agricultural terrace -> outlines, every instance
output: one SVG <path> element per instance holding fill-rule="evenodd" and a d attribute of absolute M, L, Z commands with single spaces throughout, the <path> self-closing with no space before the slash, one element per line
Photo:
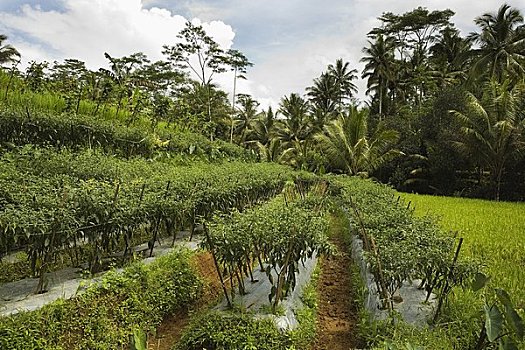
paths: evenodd
<path fill-rule="evenodd" d="M 207 19 L 181 20 L 193 2 L 154 1 L 50 1 L 48 7 L 15 0 L 0 4 L 1 27 L 0 40 L 0 350 L 203 350 L 207 349 L 316 350 L 378 349 L 385 350 L 525 350 L 525 204 L 525 129 L 525 20 L 519 0 L 490 9 L 489 1 L 468 2 L 475 25 L 456 20 L 454 9 L 467 8 L 456 1 L 453 9 L 410 8 L 407 1 L 396 2 L 398 14 L 376 5 L 373 14 L 346 2 L 272 5 L 261 1 L 235 7 L 235 16 L 218 0 L 206 4 Z M 262 63 L 255 82 L 243 83 L 254 64 L 238 49 L 246 49 Z M 335 54 L 347 51 L 327 31 L 337 27 L 336 37 L 351 39 L 352 62 Z M 303 91 L 298 91 L 294 73 L 320 72 Z M 317 20 L 299 34 L 288 17 Z M 92 57 L 68 58 L 80 52 L 66 47 L 74 40 Z M 484 198 L 480 200 L 403 194 L 399 192 Z M 61 30 L 35 24 L 42 18 L 53 19 Z M 262 21 L 273 37 L 257 33 L 256 21 Z M 368 33 L 359 39 L 343 31 L 349 24 L 353 33 Z M 135 46 L 123 57 L 121 43 Z M 125 39 L 114 36 L 125 28 Z M 38 57 L 56 57 L 52 63 Z"/>

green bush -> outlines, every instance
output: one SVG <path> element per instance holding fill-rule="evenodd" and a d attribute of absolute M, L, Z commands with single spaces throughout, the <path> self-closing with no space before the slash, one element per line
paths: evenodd
<path fill-rule="evenodd" d="M 100 283 L 90 286 L 85 292 L 70 300 L 60 300 L 33 312 L 26 312 L 0 319 L 0 349 L 24 350 L 43 349 L 121 349 L 129 344 L 129 340 L 136 328 L 151 331 L 162 321 L 163 317 L 181 308 L 197 299 L 202 290 L 202 284 L 189 264 L 190 252 L 180 250 L 159 258 L 150 264 L 136 263 L 125 269 L 122 273 L 112 272 L 105 275 Z"/>
<path fill-rule="evenodd" d="M 270 350 L 289 349 L 293 346 L 289 337 L 285 334 L 280 333 L 275 326 L 272 320 L 268 319 L 255 320 L 252 314 L 240 313 L 228 313 L 215 311 L 196 318 L 191 324 L 188 331 L 184 334 L 180 342 L 174 348 L 174 350 L 195 350 L 214 349 L 218 350 L 247 349 Z"/>
<path fill-rule="evenodd" d="M 152 157 L 160 153 L 164 154 L 192 156 L 209 160 L 226 159 L 254 160 L 254 156 L 250 151 L 238 146 L 221 141 L 210 141 L 205 136 L 189 132 L 174 132 L 162 131 L 156 134 L 151 133 L 141 128 L 120 125 L 116 120 L 104 120 L 92 116 L 69 114 L 54 114 L 27 110 L 22 112 L 4 106 L 0 111 L 0 142 L 18 145 L 32 144 L 74 148 L 98 148 L 127 157 L 136 156 Z"/>

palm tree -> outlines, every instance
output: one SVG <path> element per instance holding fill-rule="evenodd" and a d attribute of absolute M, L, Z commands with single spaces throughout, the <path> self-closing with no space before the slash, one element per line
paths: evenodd
<path fill-rule="evenodd" d="M 468 59 L 470 54 L 471 44 L 470 40 L 462 37 L 457 29 L 451 27 L 447 27 L 441 31 L 434 44 L 430 49 L 432 65 L 433 69 L 431 73 L 436 82 L 438 87 L 443 88 L 446 86 L 455 85 L 466 80 L 467 74 L 466 74 L 469 67 L 470 60 Z"/>
<path fill-rule="evenodd" d="M 453 142 L 457 149 L 480 166 L 490 169 L 491 180 L 495 189 L 495 199 L 499 201 L 502 178 L 505 168 L 509 161 L 519 159 L 525 149 L 525 143 L 523 137 L 523 113 L 518 104 L 522 99 L 525 89 L 523 84 L 510 89 L 510 80 L 506 80 L 501 84 L 494 79 L 487 83 L 481 99 L 476 98 L 473 94 L 467 94 L 467 104 L 466 112 L 461 112 L 456 110 L 450 111 L 460 125 L 461 139 Z"/>
<path fill-rule="evenodd" d="M 309 107 L 308 102 L 301 97 L 297 93 L 293 93 L 288 96 L 283 97 L 281 100 L 278 112 L 284 116 L 284 119 L 279 120 L 276 126 L 276 137 L 281 140 L 281 141 L 286 148 L 290 145 L 287 145 L 293 141 L 307 140 L 311 136 L 312 130 L 310 123 L 308 111 L 309 111 Z"/>
<path fill-rule="evenodd" d="M 357 79 L 357 69 L 350 69 L 350 65 L 349 62 L 345 62 L 340 58 L 336 60 L 335 65 L 330 64 L 328 67 L 328 74 L 334 78 L 339 90 L 339 100 L 337 101 L 339 105 L 339 109 L 342 110 L 344 100 L 349 99 L 358 91 L 356 85 L 351 81 Z"/>
<path fill-rule="evenodd" d="M 251 130 L 250 131 L 250 142 L 255 142 L 259 143 L 263 145 L 268 145 L 273 137 L 275 121 L 275 116 L 271 107 L 271 105 L 266 112 L 261 113 L 259 117 L 253 121 Z"/>
<path fill-rule="evenodd" d="M 1 66 L 6 63 L 15 62 L 19 61 L 20 55 L 20 54 L 12 45 L 8 44 L 3 44 L 4 41 L 7 40 L 7 36 L 3 34 L 0 34 L 0 66 Z"/>
<path fill-rule="evenodd" d="M 238 138 L 238 144 L 242 144 L 245 142 L 249 132 L 258 115 L 258 110 L 259 102 L 253 99 L 250 95 L 242 94 L 238 94 L 238 104 L 241 105 L 237 108 L 236 119 L 234 125 Z"/>
<path fill-rule="evenodd" d="M 395 44 L 392 38 L 386 38 L 382 35 L 378 35 L 375 42 L 368 41 L 370 47 L 362 49 L 365 56 L 360 61 L 365 63 L 365 67 L 362 73 L 362 78 L 368 78 L 367 87 L 367 94 L 374 91 L 379 101 L 379 119 L 381 120 L 383 112 L 383 101 L 387 94 L 389 83 L 393 81 L 395 74 L 395 61 L 394 52 Z"/>
<path fill-rule="evenodd" d="M 321 111 L 325 114 L 335 114 L 336 106 L 341 100 L 341 89 L 335 77 L 328 73 L 322 73 L 320 77 L 315 79 L 313 86 L 307 87 L 307 95 L 315 110 Z"/>
<path fill-rule="evenodd" d="M 390 147 L 399 139 L 399 134 L 393 130 L 386 130 L 382 123 L 379 124 L 373 135 L 369 138 L 367 121 L 368 115 L 368 110 L 359 110 L 355 107 L 350 107 L 348 114 L 343 115 L 331 123 L 325 126 L 322 133 L 318 133 L 315 137 L 322 151 L 325 153 L 333 168 L 341 171 L 349 175 L 368 174 L 376 169 L 386 162 L 401 154 L 401 152 Z"/>
<path fill-rule="evenodd" d="M 471 71 L 473 76 L 478 76 L 487 71 L 489 79 L 494 78 L 501 83 L 507 77 L 506 73 L 510 76 L 514 75 L 523 79 L 525 72 L 525 28 L 522 23 L 524 22 L 523 16 L 518 9 L 512 8 L 508 5 L 504 4 L 499 9 L 497 13 L 487 13 L 475 19 L 475 23 L 480 27 L 481 32 L 474 32 L 468 37 L 481 46 L 477 49 L 473 50 L 476 60 Z"/>
<path fill-rule="evenodd" d="M 270 140 L 268 144 L 263 144 L 257 141 L 258 150 L 262 161 L 271 162 L 280 162 L 282 153 L 281 150 L 281 144 L 279 139 L 274 138 Z"/>

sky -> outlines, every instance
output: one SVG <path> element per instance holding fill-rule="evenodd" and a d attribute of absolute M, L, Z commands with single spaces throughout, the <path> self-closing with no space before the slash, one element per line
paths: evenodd
<path fill-rule="evenodd" d="M 24 62 L 75 58 L 85 61 L 89 68 L 94 69 L 107 65 L 104 52 L 116 57 L 144 51 L 151 60 L 162 59 L 162 44 L 176 44 L 176 36 L 188 20 L 200 24 L 225 49 L 233 48 L 242 51 L 255 65 L 248 70 L 247 80 L 238 83 L 238 92 L 251 94 L 261 103 L 261 107 L 276 106 L 282 96 L 295 92 L 301 94 L 326 67 L 340 57 L 361 73 L 363 66 L 359 61 L 362 56 L 362 49 L 367 43 L 366 33 L 379 24 L 377 17 L 388 11 L 401 14 L 419 6 L 434 10 L 450 9 L 456 12 L 452 20 L 464 35 L 476 30 L 473 19 L 486 12 L 495 12 L 503 2 L 492 0 L 270 0 L 0 0 L 0 33 L 8 34 L 8 41 L 20 51 Z M 233 72 L 218 77 L 217 82 L 228 92 L 232 91 Z M 525 13 L 525 0 L 510 0 L 506 2 Z M 366 82 L 360 79 L 357 84 L 360 91 L 357 97 L 364 101 Z"/>

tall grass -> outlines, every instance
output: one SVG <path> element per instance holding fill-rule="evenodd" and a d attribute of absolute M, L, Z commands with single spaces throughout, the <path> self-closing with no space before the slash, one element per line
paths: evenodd
<path fill-rule="evenodd" d="M 404 198 L 415 205 L 417 215 L 429 214 L 439 216 L 442 227 L 449 230 L 457 231 L 459 235 L 465 238 L 463 253 L 479 259 L 486 265 L 486 273 L 491 276 L 491 283 L 493 287 L 503 288 L 511 294 L 519 308 L 525 309 L 525 203 L 498 202 L 483 200 L 408 194 L 402 194 Z"/>
<path fill-rule="evenodd" d="M 27 107 L 31 111 L 59 114 L 66 112 L 76 112 L 76 104 L 67 111 L 67 105 L 63 95 L 48 89 L 44 89 L 40 91 L 31 91 L 20 77 L 14 76 L 12 79 L 10 71 L 0 70 L 0 105 L 8 106 L 12 109 L 20 109 L 25 111 Z M 81 99 L 78 110 L 78 115 L 96 115 L 97 118 L 122 123 L 127 122 L 132 114 L 123 106 L 117 114 L 117 109 L 112 103 L 101 104 L 98 109 L 96 102 L 86 99 Z M 133 122 L 134 126 L 149 126 L 149 121 L 141 120 L 144 118 L 138 118 Z"/>

